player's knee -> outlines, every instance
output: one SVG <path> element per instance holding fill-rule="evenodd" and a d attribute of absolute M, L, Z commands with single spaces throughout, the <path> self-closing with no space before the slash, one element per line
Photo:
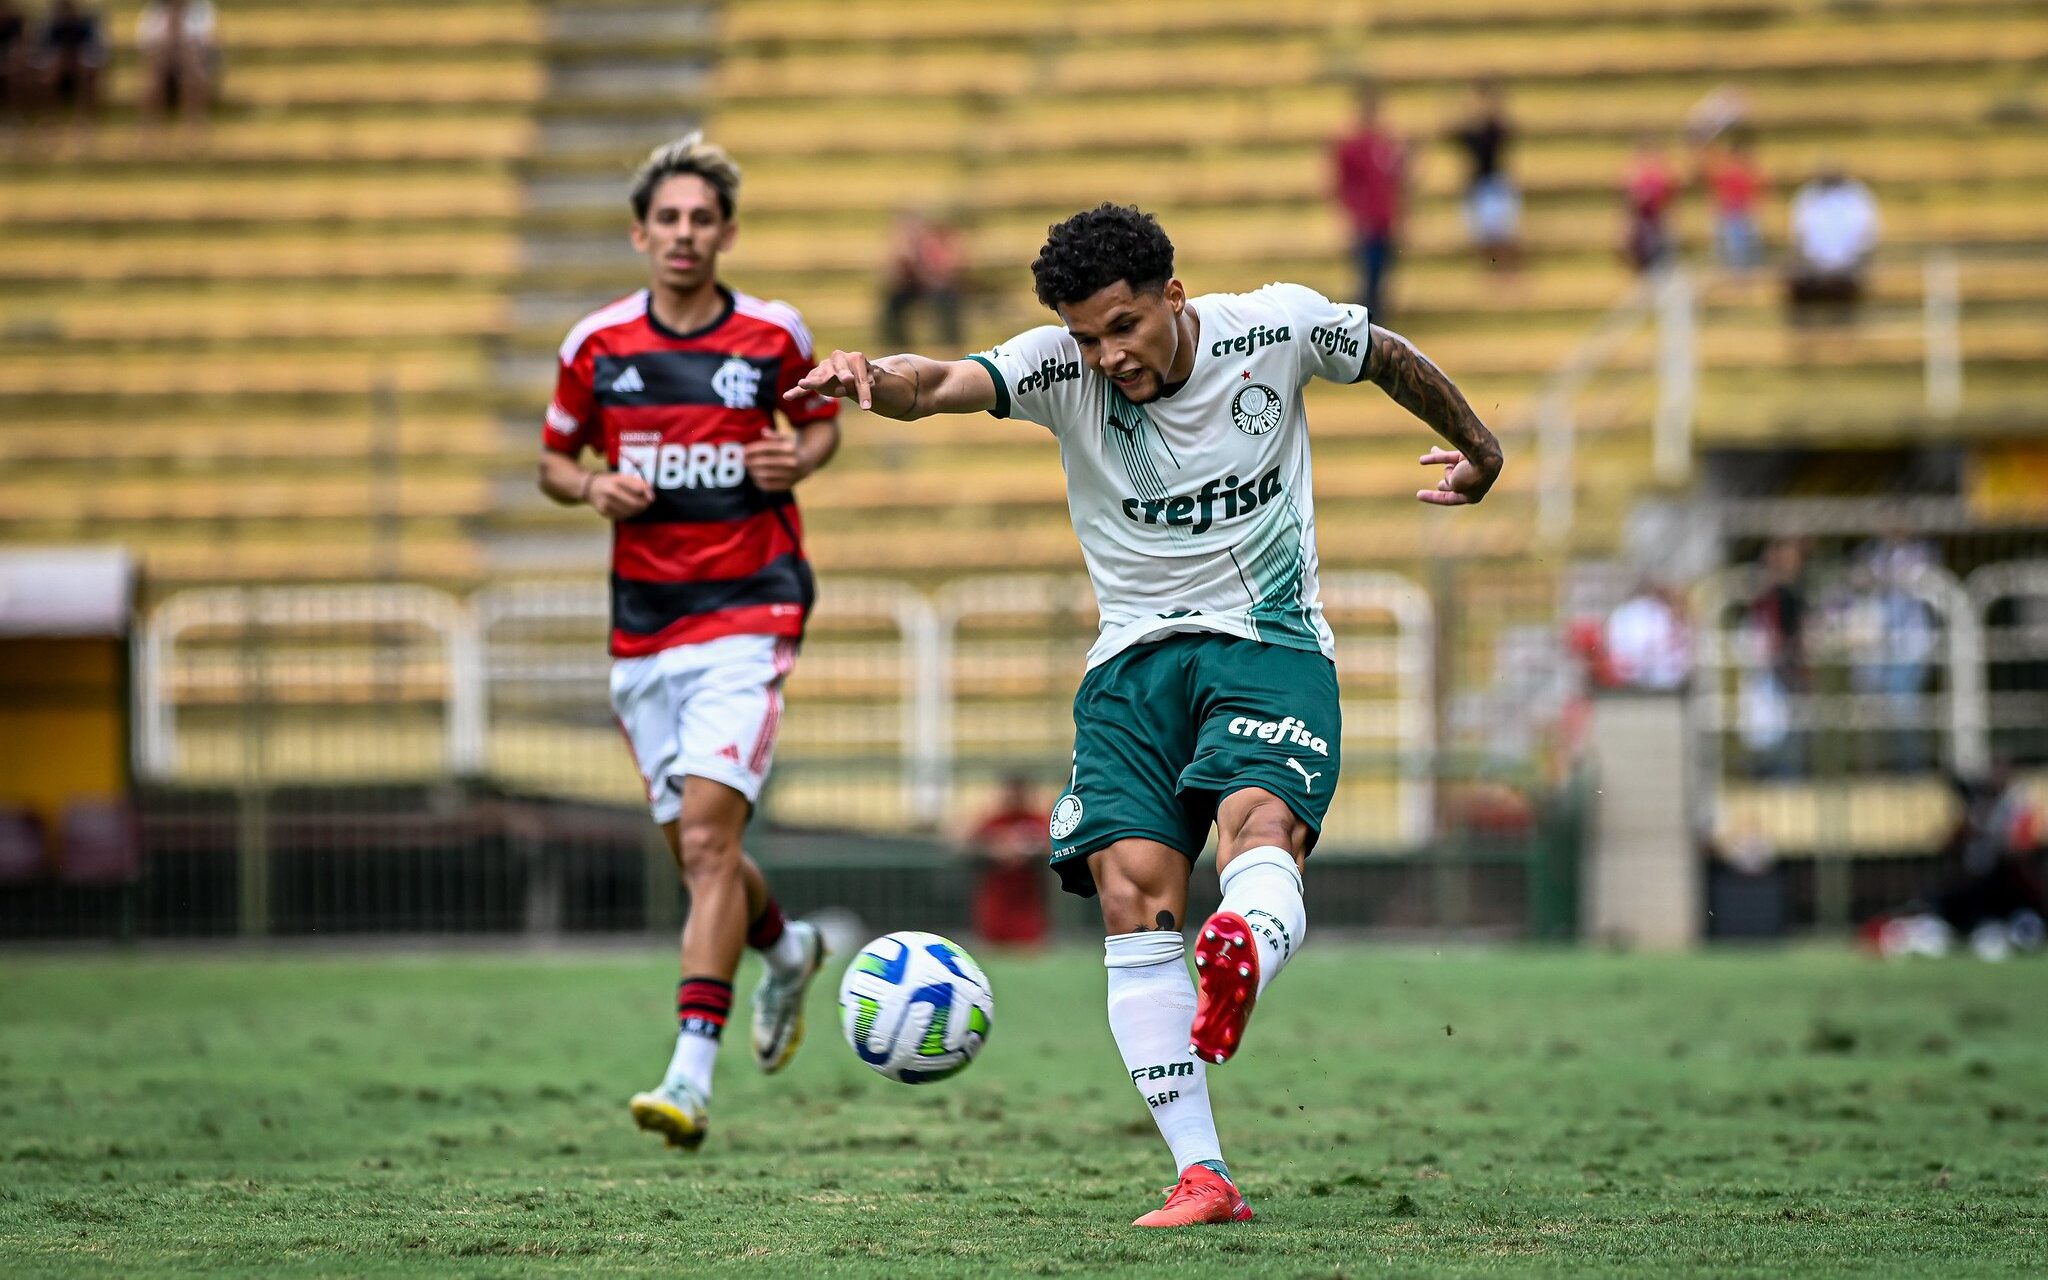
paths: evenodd
<path fill-rule="evenodd" d="M 1113 877 L 1106 882 L 1098 879 L 1097 887 L 1106 933 L 1111 935 L 1149 930 L 1160 927 L 1160 917 L 1173 915 L 1170 896 L 1126 878 Z M 1171 927 L 1178 928 L 1181 924 L 1176 920 Z"/>
<path fill-rule="evenodd" d="M 1106 932 L 1111 935 L 1157 929 L 1179 929 L 1183 923 L 1177 915 L 1184 902 L 1185 884 L 1160 875 L 1149 865 L 1134 866 L 1113 858 L 1099 858 L 1091 863 Z"/>
<path fill-rule="evenodd" d="M 684 822 L 679 833 L 679 849 L 682 873 L 686 881 L 718 879 L 740 874 L 741 843 L 737 834 L 716 823 L 700 822 Z"/>
<path fill-rule="evenodd" d="M 1308 826 L 1282 799 L 1263 791 L 1248 790 L 1235 793 L 1225 801 L 1218 815 L 1219 837 L 1224 848 L 1234 851 L 1265 846 L 1274 846 L 1291 851 L 1299 862 L 1307 841 Z"/>

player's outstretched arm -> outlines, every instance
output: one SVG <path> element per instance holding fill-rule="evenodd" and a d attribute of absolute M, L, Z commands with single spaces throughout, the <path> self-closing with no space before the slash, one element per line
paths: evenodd
<path fill-rule="evenodd" d="M 1453 382 L 1404 337 L 1376 325 L 1370 327 L 1365 376 L 1455 448 L 1430 450 L 1419 459 L 1424 466 L 1444 466 L 1444 474 L 1434 489 L 1417 491 L 1417 498 L 1427 504 L 1452 506 L 1480 503 L 1502 470 L 1503 458 L 1499 443 L 1474 412 Z"/>
<path fill-rule="evenodd" d="M 849 399 L 882 417 L 909 420 L 944 413 L 957 414 L 990 411 L 997 406 L 996 388 L 988 369 L 974 360 L 940 361 L 912 354 L 881 357 L 871 361 L 860 352 L 833 351 L 784 396 L 791 400 L 817 394 Z"/>

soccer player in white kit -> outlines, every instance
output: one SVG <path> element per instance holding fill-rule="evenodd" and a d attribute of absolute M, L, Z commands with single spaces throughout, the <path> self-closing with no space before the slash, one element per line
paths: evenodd
<path fill-rule="evenodd" d="M 1304 388 L 1311 378 L 1376 384 L 1451 444 L 1421 456 L 1441 477 L 1418 500 L 1452 507 L 1480 502 L 1501 472 L 1501 448 L 1452 383 L 1404 339 L 1300 284 L 1273 284 L 1247 294 L 1189 296 L 1174 273 L 1172 244 L 1155 219 L 1134 208 L 1105 204 L 1055 225 L 1033 269 L 1038 299 L 1062 319 L 962 361 L 835 352 L 785 394 L 849 397 L 886 418 L 977 412 L 1030 419 L 1053 432 L 1066 472 L 1070 511 L 1101 610 L 1101 627 L 1076 698 L 1074 776 L 1051 812 L 1052 864 L 1070 893 L 1099 896 L 1105 924 L 1109 1023 L 1133 1082 L 1147 1101 L 1180 1175 L 1165 1204 L 1134 1225 L 1164 1227 L 1248 1220 L 1253 1215 L 1223 1160 L 1208 1100 L 1205 1070 L 1233 1055 L 1257 997 L 1291 957 L 1306 933 L 1301 874 L 1337 783 L 1341 729 L 1332 637 L 1321 612 Z M 1191 867 L 1215 824 L 1223 904 L 1196 933 L 1196 983 L 1187 970 L 1182 933 Z"/>

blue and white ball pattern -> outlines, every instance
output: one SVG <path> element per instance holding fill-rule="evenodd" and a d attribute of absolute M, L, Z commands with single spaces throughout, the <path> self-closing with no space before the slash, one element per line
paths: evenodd
<path fill-rule="evenodd" d="M 936 934 L 902 930 L 875 939 L 854 956 L 840 983 L 839 1004 L 844 1035 L 858 1056 L 878 1073 L 899 1083 L 918 1084 L 944 1079 L 964 1069 L 982 1049 L 993 1025 L 993 995 L 985 974 L 963 948 Z"/>

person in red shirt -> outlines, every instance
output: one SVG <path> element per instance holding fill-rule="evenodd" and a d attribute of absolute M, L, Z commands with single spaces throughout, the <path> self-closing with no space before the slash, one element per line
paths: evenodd
<path fill-rule="evenodd" d="M 586 505 L 613 524 L 611 603 L 612 703 L 691 901 L 682 936 L 676 1048 L 662 1085 L 630 1100 L 635 1122 L 690 1150 L 705 1137 L 712 1072 L 743 944 L 761 951 L 767 970 L 754 995 L 753 1047 L 759 1068 L 774 1073 L 790 1060 L 803 1034 L 803 997 L 826 956 L 822 936 L 811 923 L 785 921 L 759 867 L 742 851 L 741 837 L 769 768 L 783 706 L 781 686 L 793 664 L 815 593 L 791 488 L 828 461 L 838 444 L 835 400 L 782 397 L 813 367 L 811 340 L 794 308 L 736 292 L 718 281 L 718 257 L 733 244 L 740 171 L 727 154 L 695 133 L 654 150 L 631 184 L 632 244 L 647 259 L 649 286 L 597 310 L 574 327 L 561 347 L 556 394 L 546 413 L 539 479 L 542 491 L 561 505 Z M 586 449 L 602 457 L 602 470 L 587 470 L 579 459 Z M 778 405 L 793 431 L 777 428 Z"/>
<path fill-rule="evenodd" d="M 1331 144 L 1337 194 L 1352 224 L 1354 265 L 1359 279 L 1360 300 L 1376 323 L 1383 323 L 1387 280 L 1396 258 L 1400 236 L 1408 161 L 1405 143 L 1380 123 L 1380 96 L 1376 87 L 1364 86 L 1358 94 L 1359 115 L 1355 130 Z"/>
<path fill-rule="evenodd" d="M 967 842 L 980 867 L 973 902 L 974 929 L 985 943 L 1033 947 L 1044 942 L 1048 931 L 1045 862 L 1051 849 L 1046 805 L 1041 804 L 1029 779 L 1017 774 L 1005 779 L 996 807 L 977 824 Z"/>
<path fill-rule="evenodd" d="M 1668 261 L 1674 250 L 1667 217 L 1678 185 L 1661 145 L 1654 138 L 1640 139 L 1623 184 L 1626 224 L 1623 254 L 1638 273 L 1649 273 Z"/>
<path fill-rule="evenodd" d="M 1746 128 L 1737 128 L 1728 132 L 1725 143 L 1708 152 L 1703 165 L 1703 177 L 1711 192 L 1715 213 L 1715 236 L 1717 255 L 1722 266 L 1739 275 L 1755 269 L 1763 261 L 1758 209 L 1767 183 L 1754 153 L 1754 139 Z"/>
<path fill-rule="evenodd" d="M 879 327 L 884 344 L 896 349 L 910 346 L 908 325 L 912 310 L 921 304 L 929 305 L 938 346 L 958 350 L 962 336 L 962 298 L 965 264 L 961 233 L 950 221 L 908 209 L 899 212 L 892 234 L 883 276 L 883 296 Z"/>

